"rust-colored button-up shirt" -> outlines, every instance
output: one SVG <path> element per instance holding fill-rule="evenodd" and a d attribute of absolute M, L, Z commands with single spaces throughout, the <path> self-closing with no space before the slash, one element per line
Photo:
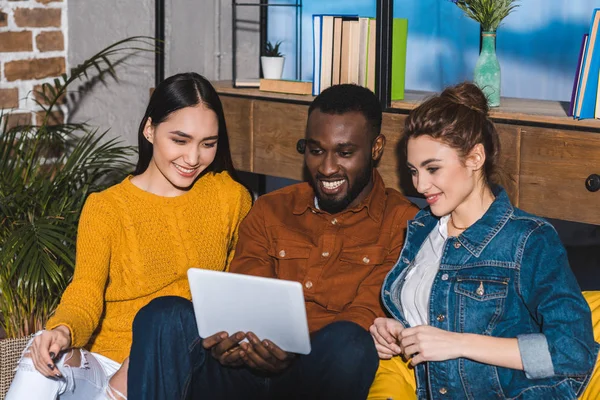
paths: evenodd
<path fill-rule="evenodd" d="M 231 272 L 296 281 L 303 284 L 309 329 L 312 333 L 335 321 L 344 320 L 352 321 L 368 329 L 376 317 L 385 316 L 380 301 L 380 291 L 385 276 L 397 261 L 404 242 L 407 221 L 413 218 L 418 209 L 396 190 L 386 189 L 379 173 L 374 170 L 374 186 L 370 194 L 357 207 L 332 215 L 318 209 L 315 205 L 315 194 L 308 183 L 296 184 L 260 197 L 239 227 L 239 237 L 234 258 L 230 267 Z"/>

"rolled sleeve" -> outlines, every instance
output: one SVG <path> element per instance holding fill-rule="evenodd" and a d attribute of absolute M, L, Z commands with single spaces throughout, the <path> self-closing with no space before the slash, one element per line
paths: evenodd
<path fill-rule="evenodd" d="M 518 344 L 524 369 L 525 374 L 528 379 L 537 379 L 546 378 L 554 376 L 554 368 L 546 337 L 543 333 L 535 333 L 533 334 L 525 334 L 517 336 Z"/>

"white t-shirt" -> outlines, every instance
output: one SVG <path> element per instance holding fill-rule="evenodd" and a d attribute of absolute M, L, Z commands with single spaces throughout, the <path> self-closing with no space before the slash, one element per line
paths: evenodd
<path fill-rule="evenodd" d="M 445 243 L 448 237 L 448 231 L 447 227 L 449 215 L 440 218 L 436 228 L 428 236 L 418 253 L 411 269 L 407 274 L 401 293 L 401 302 L 404 315 L 410 326 L 427 325 L 429 318 L 429 302 L 432 285 L 435 277 L 439 269 L 441 258 Z"/>

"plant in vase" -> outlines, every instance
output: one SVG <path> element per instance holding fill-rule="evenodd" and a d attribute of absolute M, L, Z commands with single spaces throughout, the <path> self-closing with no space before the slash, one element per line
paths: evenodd
<path fill-rule="evenodd" d="M 496 32 L 498 27 L 501 23 L 514 9 L 518 7 L 517 0 L 450 0 L 455 4 L 464 12 L 466 16 L 480 23 L 481 27 L 481 51 L 474 70 L 474 83 L 482 89 L 486 96 L 490 107 L 498 107 L 500 104 L 500 89 L 501 79 L 500 66 L 496 54 Z"/>
<path fill-rule="evenodd" d="M 274 44 L 269 41 L 267 41 L 263 54 L 261 57 L 261 63 L 263 74 L 264 79 L 281 79 L 282 75 L 285 58 L 283 54 L 280 51 L 280 46 L 282 42 L 280 40 Z"/>

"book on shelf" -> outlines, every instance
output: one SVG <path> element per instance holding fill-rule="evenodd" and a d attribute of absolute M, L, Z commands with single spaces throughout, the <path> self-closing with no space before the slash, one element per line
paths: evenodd
<path fill-rule="evenodd" d="M 331 86 L 332 82 L 333 60 L 334 25 L 334 20 L 335 16 L 331 15 L 323 15 L 321 18 L 321 52 L 320 89 L 321 92 Z"/>
<path fill-rule="evenodd" d="M 583 61 L 583 57 L 586 51 L 588 39 L 589 35 L 587 33 L 583 35 L 579 53 L 576 71 L 573 83 L 572 92 L 568 114 L 568 116 L 574 116 L 575 105 L 577 94 L 579 90 L 579 84 L 581 73 Z"/>
<path fill-rule="evenodd" d="M 393 18 L 392 35 L 392 51 L 391 74 L 391 100 L 404 100 L 405 82 L 406 58 L 408 27 L 408 20 L 403 18 Z"/>
<path fill-rule="evenodd" d="M 317 96 L 321 90 L 320 86 L 321 80 L 321 37 L 322 19 L 322 15 L 313 15 L 313 82 L 312 95 Z"/>
<path fill-rule="evenodd" d="M 312 95 L 312 82 L 310 81 L 282 80 L 284 79 L 260 79 L 260 85 L 259 90 L 264 91 L 280 93 L 303 95 Z"/>
<path fill-rule="evenodd" d="M 600 9 L 596 8 L 593 13 L 590 25 L 588 43 L 583 59 L 583 63 L 579 86 L 579 90 L 576 99 L 574 117 L 579 119 L 594 118 L 598 85 L 600 66 L 600 38 L 598 38 L 598 31 L 600 23 Z"/>
<path fill-rule="evenodd" d="M 343 26 L 343 22 L 347 20 L 356 20 L 359 18 L 353 15 L 331 14 L 314 14 L 313 20 L 313 95 L 317 95 L 323 90 L 335 83 L 342 83 L 340 74 L 342 59 L 341 46 Z"/>
<path fill-rule="evenodd" d="M 368 31 L 367 49 L 366 50 L 367 54 L 366 63 L 366 81 L 365 86 L 371 90 L 371 91 L 375 92 L 375 84 L 376 62 L 376 18 L 369 18 Z"/>
<path fill-rule="evenodd" d="M 376 23 L 374 18 L 365 18 L 352 15 L 313 15 L 313 39 L 314 49 L 313 72 L 314 80 L 313 95 L 317 95 L 322 91 L 332 85 L 347 83 L 359 84 L 374 90 Z M 372 64 L 371 71 L 372 77 L 368 77 L 369 69 L 368 64 L 370 59 Z M 367 81 L 371 82 L 370 87 Z"/>
<path fill-rule="evenodd" d="M 356 83 L 362 86 L 366 86 L 367 60 L 368 34 L 369 36 L 369 18 L 364 18 L 359 18 L 358 27 L 359 32 L 358 35 L 358 78 Z"/>
<path fill-rule="evenodd" d="M 342 27 L 343 17 L 334 17 L 333 40 L 333 47 L 332 70 L 332 85 L 340 84 L 341 53 L 342 35 Z"/>

